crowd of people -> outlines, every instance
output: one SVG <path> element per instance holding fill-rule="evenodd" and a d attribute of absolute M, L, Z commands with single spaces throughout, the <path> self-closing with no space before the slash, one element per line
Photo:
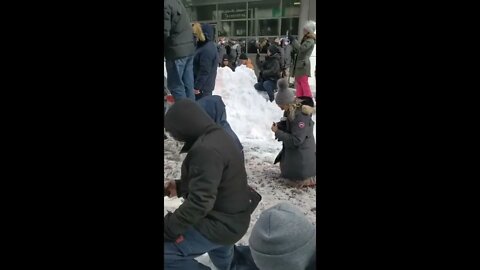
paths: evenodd
<path fill-rule="evenodd" d="M 303 211 L 287 203 L 281 203 L 263 212 L 253 228 L 249 240 L 249 246 L 238 246 L 234 245 L 246 234 L 250 221 L 250 217 L 261 199 L 261 195 L 248 185 L 242 142 L 228 124 L 225 106 L 221 96 L 214 95 L 217 68 L 228 67 L 234 71 L 239 64 L 253 69 L 252 61 L 241 50 L 237 43 L 227 47 L 224 38 L 215 44 L 212 25 L 190 21 L 185 8 L 180 0 L 164 0 L 164 51 L 167 75 L 164 87 L 164 97 L 171 93 L 173 105 L 164 111 L 164 129 L 174 140 L 185 143 L 181 151 L 187 154 L 182 164 L 180 179 L 165 179 L 164 196 L 184 198 L 184 202 L 173 212 L 169 212 L 164 218 L 164 269 L 210 269 L 193 259 L 207 252 L 214 265 L 220 270 L 275 269 L 315 269 L 315 248 L 316 229 L 306 218 Z M 316 184 L 316 148 L 313 134 L 314 124 L 312 117 L 315 109 L 307 79 L 311 76 L 309 58 L 315 44 L 315 23 L 310 21 L 303 26 L 303 37 L 300 42 L 291 36 L 278 40 L 278 44 L 269 45 L 264 60 L 260 56 L 260 47 L 257 52 L 256 67 L 260 71 L 255 89 L 267 92 L 271 102 L 275 102 L 284 113 L 279 122 L 273 123 L 271 130 L 283 147 L 273 164 L 280 163 L 280 173 L 289 185 L 299 188 L 314 188 Z M 290 74 L 295 77 L 295 92 L 289 88 L 288 78 Z"/>

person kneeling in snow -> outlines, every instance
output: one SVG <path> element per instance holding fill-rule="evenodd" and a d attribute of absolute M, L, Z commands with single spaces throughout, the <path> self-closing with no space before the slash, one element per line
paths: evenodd
<path fill-rule="evenodd" d="M 277 46 L 272 45 L 268 48 L 267 55 L 264 62 L 260 61 L 260 55 L 258 52 L 256 58 L 256 63 L 257 67 L 260 67 L 259 80 L 254 86 L 257 91 L 266 91 L 268 95 L 271 102 L 273 102 L 274 98 L 274 93 L 277 84 L 277 80 L 281 77 L 280 52 Z"/>
<path fill-rule="evenodd" d="M 249 240 L 249 246 L 235 246 L 235 262 L 236 270 L 268 270 L 272 269 L 279 270 L 312 270 L 316 269 L 316 231 L 315 227 L 305 216 L 302 210 L 286 202 L 282 202 L 268 209 L 261 213 L 259 219 L 253 227 Z"/>
<path fill-rule="evenodd" d="M 217 95 L 210 96 L 204 97 L 196 101 L 205 111 L 210 117 L 210 118 L 214 120 L 216 124 L 220 125 L 233 139 L 238 150 L 242 153 L 242 157 L 244 156 L 243 151 L 243 147 L 240 141 L 235 133 L 231 128 L 227 120 L 227 116 L 224 103 L 221 97 Z"/>
<path fill-rule="evenodd" d="M 274 133 L 276 138 L 284 144 L 281 151 L 273 163 L 280 162 L 281 176 L 287 179 L 287 183 L 296 187 L 315 186 L 316 182 L 316 146 L 313 134 L 314 124 L 312 117 L 314 110 L 311 106 L 303 105 L 294 95 L 292 91 L 288 89 L 288 82 L 284 78 L 279 80 L 278 85 L 279 90 L 274 100 L 284 112 L 284 116 L 281 122 L 273 124 L 271 128 Z"/>
<path fill-rule="evenodd" d="M 180 181 L 167 181 L 164 190 L 164 194 L 170 197 L 181 196 L 186 200 L 172 213 L 168 213 L 164 218 L 164 269 L 206 269 L 193 258 L 208 252 L 213 263 L 219 270 L 230 270 L 233 258 L 233 245 L 243 237 L 249 226 L 252 210 L 251 193 L 247 184 L 247 176 L 242 156 L 231 137 L 207 115 L 197 103 L 191 100 L 183 99 L 173 105 L 167 112 L 165 122 L 165 128 L 172 138 L 185 143 L 181 153 L 187 153 L 182 165 Z"/>

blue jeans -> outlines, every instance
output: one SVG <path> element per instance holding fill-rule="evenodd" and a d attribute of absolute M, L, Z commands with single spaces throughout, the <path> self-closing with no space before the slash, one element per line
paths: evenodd
<path fill-rule="evenodd" d="M 272 80 L 265 80 L 265 81 L 257 83 L 254 86 L 256 90 L 261 91 L 266 91 L 268 95 L 271 102 L 274 100 L 274 91 L 277 87 L 276 81 Z"/>
<path fill-rule="evenodd" d="M 193 91 L 194 85 L 193 62 L 194 55 L 174 60 L 166 60 L 167 78 L 167 85 L 175 101 L 179 101 L 181 99 L 188 98 L 195 101 L 195 96 Z"/>
<path fill-rule="evenodd" d="M 173 270 L 206 270 L 210 268 L 194 260 L 194 258 L 198 257 L 208 252 L 208 254 L 213 264 L 220 270 L 235 270 L 235 268 L 232 264 L 234 255 L 233 245 L 225 246 L 217 244 L 211 242 L 195 229 L 192 227 L 185 232 L 183 241 L 179 243 L 171 242 L 164 242 L 164 269 Z"/>

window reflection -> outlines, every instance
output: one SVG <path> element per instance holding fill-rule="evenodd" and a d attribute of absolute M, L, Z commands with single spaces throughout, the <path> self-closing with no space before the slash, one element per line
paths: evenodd
<path fill-rule="evenodd" d="M 278 19 L 270 19 L 266 20 L 258 20 L 258 29 L 259 33 L 257 33 L 261 36 L 275 35 L 279 35 L 279 23 Z"/>
<path fill-rule="evenodd" d="M 297 18 L 290 18 L 288 19 L 282 19 L 281 24 L 281 35 L 286 35 L 288 30 L 288 32 L 291 35 L 298 35 L 299 19 Z"/>

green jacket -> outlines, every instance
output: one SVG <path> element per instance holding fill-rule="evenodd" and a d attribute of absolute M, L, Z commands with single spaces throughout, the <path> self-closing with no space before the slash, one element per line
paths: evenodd
<path fill-rule="evenodd" d="M 311 67 L 309 59 L 315 46 L 315 35 L 310 33 L 306 34 L 300 43 L 296 40 L 292 41 L 292 45 L 296 54 L 294 62 L 293 76 L 299 76 L 306 75 L 311 78 Z"/>
<path fill-rule="evenodd" d="M 190 23 L 190 19 L 185 8 L 180 0 L 164 0 L 164 55 L 167 60 L 173 60 L 193 55 L 195 51 L 192 28 Z"/>

